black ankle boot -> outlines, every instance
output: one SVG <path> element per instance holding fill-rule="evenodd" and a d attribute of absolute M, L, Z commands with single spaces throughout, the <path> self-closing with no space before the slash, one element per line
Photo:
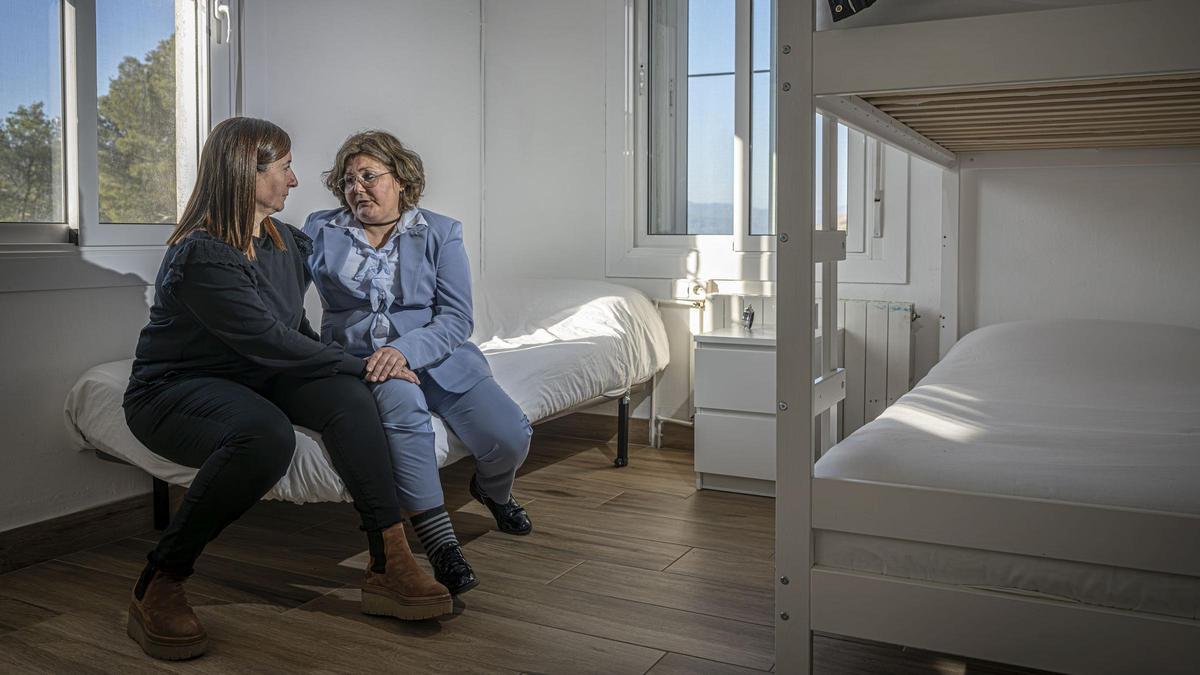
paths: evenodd
<path fill-rule="evenodd" d="M 499 504 L 483 493 L 479 486 L 475 475 L 473 475 L 469 486 L 469 490 L 472 497 L 487 507 L 494 517 L 499 530 L 506 533 L 518 535 L 528 535 L 532 530 L 532 524 L 525 510 L 511 495 L 508 501 L 503 504 Z"/>
<path fill-rule="evenodd" d="M 448 588 L 452 595 L 458 595 L 466 592 L 477 586 L 479 582 L 465 558 L 459 545 L 454 543 L 450 543 L 442 546 L 436 550 L 434 554 L 428 556 L 436 580 Z"/>

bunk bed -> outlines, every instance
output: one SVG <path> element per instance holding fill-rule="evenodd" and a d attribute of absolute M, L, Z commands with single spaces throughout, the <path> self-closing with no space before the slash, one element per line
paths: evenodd
<path fill-rule="evenodd" d="M 828 14 L 826 0 L 780 3 L 778 16 L 778 41 L 811 47 L 811 81 L 801 63 L 780 59 L 779 78 L 810 85 L 816 109 L 944 167 L 941 337 L 943 361 L 881 417 L 808 462 L 794 444 L 804 423 L 780 421 L 777 547 L 777 666 L 781 672 L 809 672 L 812 632 L 822 632 L 1055 671 L 1096 673 L 1197 672 L 1200 655 L 1200 331 L 1179 327 L 1076 321 L 999 324 L 975 330 L 958 342 L 958 173 L 966 163 L 1012 151 L 1095 151 L 1115 157 L 1132 149 L 1165 148 L 1200 163 L 1200 102 L 1200 4 L 1175 0 L 1099 3 L 1059 2 L 1070 7 L 963 17 L 965 3 L 955 3 L 954 18 L 906 21 L 896 2 L 885 25 L 868 25 L 871 8 L 830 30 L 814 30 Z M 780 176 L 803 176 L 803 142 L 780 128 Z M 820 381 L 836 372 L 826 354 L 810 397 L 819 421 L 833 403 L 819 395 Z M 781 330 L 806 334 L 811 319 L 780 314 Z M 819 228 L 805 250 L 814 262 L 829 262 Z M 824 305 L 836 289 L 835 265 L 822 265 Z M 777 92 L 778 114 L 812 111 Z M 806 400 L 800 388 L 780 384 L 781 411 L 787 399 Z M 811 207 L 780 199 L 780 231 L 786 233 L 786 207 Z M 794 287 L 811 294 L 812 276 L 795 275 Z M 918 16 L 936 2 L 912 2 L 913 16 Z M 781 354 L 781 367 L 804 365 Z"/>

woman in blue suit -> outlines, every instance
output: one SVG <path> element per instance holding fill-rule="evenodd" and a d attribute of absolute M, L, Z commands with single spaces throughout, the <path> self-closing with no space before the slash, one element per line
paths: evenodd
<path fill-rule="evenodd" d="M 343 344 L 348 352 L 367 359 L 368 376 L 389 441 L 400 503 L 409 514 L 438 579 L 453 593 L 462 593 L 478 584 L 454 534 L 444 503 L 438 472 L 431 414 L 437 414 L 474 455 L 477 469 L 468 486 L 473 497 L 489 508 L 502 532 L 527 535 L 533 528 L 525 511 L 510 494 L 516 471 L 527 455 L 532 430 L 527 417 L 495 381 L 481 351 L 468 340 L 473 328 L 470 268 L 463 243 L 461 222 L 417 207 L 426 182 L 420 157 L 387 132 L 368 131 L 352 135 L 342 145 L 324 182 L 343 206 L 310 214 L 303 231 L 315 242 L 309 265 L 324 307 L 322 339 Z"/>

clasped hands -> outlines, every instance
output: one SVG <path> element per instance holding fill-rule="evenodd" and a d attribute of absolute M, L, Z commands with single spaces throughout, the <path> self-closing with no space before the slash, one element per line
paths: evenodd
<path fill-rule="evenodd" d="M 408 363 L 403 354 L 393 347 L 386 346 L 378 349 L 366 360 L 366 368 L 365 381 L 375 383 L 391 379 L 403 379 L 419 386 L 420 381 L 415 372 L 408 367 Z"/>

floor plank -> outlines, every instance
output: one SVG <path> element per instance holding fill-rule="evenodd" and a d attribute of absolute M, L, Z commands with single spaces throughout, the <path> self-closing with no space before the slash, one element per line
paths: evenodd
<path fill-rule="evenodd" d="M 735 666 L 715 661 L 701 659 L 685 655 L 669 653 L 650 670 L 646 675 L 750 675 L 771 671 L 757 670 Z"/>
<path fill-rule="evenodd" d="M 102 612 L 117 608 L 124 609 L 128 604 L 133 584 L 131 580 L 125 577 L 73 565 L 59 561 L 47 561 L 0 576 L 0 598 L 8 601 L 8 605 L 15 603 L 27 608 L 35 608 L 58 615 L 71 612 Z M 194 593 L 196 604 L 216 603 L 220 601 Z"/>
<path fill-rule="evenodd" d="M 214 556 L 344 584 L 358 582 L 359 572 L 339 565 L 341 561 L 367 548 L 365 535 L 357 532 L 359 544 L 351 545 L 300 532 L 291 533 L 244 525 L 235 522 L 205 548 L 205 552 Z M 197 562 L 197 570 L 207 563 L 204 558 Z"/>
<path fill-rule="evenodd" d="M 585 507 L 597 507 L 622 494 L 625 490 L 616 486 L 590 481 L 561 477 L 551 480 L 536 473 L 519 477 L 515 482 L 514 494 L 523 504 L 532 499 L 547 503 L 564 502 Z"/>
<path fill-rule="evenodd" d="M 536 532 L 539 526 L 549 526 L 559 529 L 585 529 L 590 532 L 607 536 L 614 540 L 629 538 L 673 544 L 686 547 L 700 547 L 761 557 L 765 558 L 774 546 L 772 532 L 763 530 L 743 528 L 700 520 L 687 520 L 663 516 L 650 512 L 635 513 L 624 510 L 610 509 L 606 504 L 591 509 L 562 503 L 556 503 L 542 508 L 530 507 L 529 512 Z M 487 513 L 481 504 L 469 504 L 459 510 L 475 513 Z"/>
<path fill-rule="evenodd" d="M 56 611 L 24 600 L 0 596 L 0 635 L 15 630 L 31 625 L 58 615 Z"/>
<path fill-rule="evenodd" d="M 737 527 L 771 532 L 774 528 L 775 500 L 771 498 L 720 492 L 712 490 L 697 490 L 684 497 L 652 492 L 630 490 L 616 496 L 603 505 L 609 509 L 618 509 L 636 513 L 649 512 L 668 517 L 726 524 Z"/>
<path fill-rule="evenodd" d="M 333 592 L 297 609 L 289 610 L 287 614 L 307 614 L 318 613 L 358 623 L 370 633 L 391 635 L 398 642 L 406 643 L 419 638 L 422 647 L 444 657 L 468 660 L 477 664 L 502 667 L 525 672 L 614 674 L 621 673 L 644 673 L 662 657 L 664 651 L 652 649 L 523 621 L 503 618 L 485 612 L 461 611 L 451 618 L 425 622 L 405 622 L 383 617 L 366 616 L 359 612 L 360 591 L 348 588 Z"/>
<path fill-rule="evenodd" d="M 295 607 L 343 585 L 325 579 L 209 554 L 205 556 L 187 586 L 189 593 L 198 593 L 228 602 L 257 604 L 262 603 L 282 608 Z M 124 540 L 110 545 L 94 548 L 61 558 L 63 562 L 124 577 L 132 583 L 140 574 L 146 562 L 146 554 L 153 546 L 143 540 Z"/>
<path fill-rule="evenodd" d="M 637 601 L 643 603 L 769 626 L 774 626 L 772 611 L 774 598 L 771 587 L 753 589 L 743 586 L 734 586 L 698 578 L 647 570 L 640 570 L 594 561 L 586 561 L 555 580 L 549 585 Z"/>
<path fill-rule="evenodd" d="M 618 487 L 622 489 L 633 489 L 687 496 L 694 492 L 694 472 L 691 461 L 692 454 L 676 450 L 667 450 L 631 445 L 629 465 L 615 471 L 612 462 L 616 455 L 615 446 L 599 445 L 539 470 L 538 475 L 544 478 L 568 477 Z M 566 440 L 549 439 L 548 443 L 555 442 L 565 444 Z"/>
<path fill-rule="evenodd" d="M 723 583 L 759 589 L 771 588 L 774 581 L 774 562 L 758 557 L 752 557 L 720 551 L 698 548 L 694 548 L 663 571 L 669 573 L 697 577 Z"/>
<path fill-rule="evenodd" d="M 480 612 L 630 643 L 763 669 L 769 668 L 772 662 L 773 627 L 703 615 L 668 607 L 660 607 L 633 600 L 567 589 L 555 584 L 546 585 L 510 577 L 491 577 L 478 588 L 463 596 L 467 611 Z"/>
<path fill-rule="evenodd" d="M 575 563 L 591 560 L 608 562 L 641 569 L 654 570 L 664 569 L 685 554 L 690 548 L 678 544 L 630 538 L 615 537 L 610 534 L 595 531 L 588 526 L 561 522 L 533 515 L 534 527 L 532 534 L 517 537 L 495 531 L 491 531 L 475 540 L 515 551 L 522 551 L 534 556 Z"/>

